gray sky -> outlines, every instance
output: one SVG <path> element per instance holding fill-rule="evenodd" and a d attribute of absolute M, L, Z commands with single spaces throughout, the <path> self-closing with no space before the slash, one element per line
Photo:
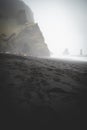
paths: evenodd
<path fill-rule="evenodd" d="M 65 48 L 68 48 L 72 54 L 78 54 L 80 48 L 84 49 L 84 53 L 86 53 L 87 51 L 87 37 L 86 39 L 87 33 L 86 23 L 87 21 L 87 8 L 86 10 L 87 4 L 87 0 L 24 0 L 29 6 L 32 10 L 34 14 L 35 21 L 39 24 L 41 31 L 42 31 L 45 38 L 45 41 L 48 45 L 49 49 L 57 55 L 57 53 L 62 53 Z"/>

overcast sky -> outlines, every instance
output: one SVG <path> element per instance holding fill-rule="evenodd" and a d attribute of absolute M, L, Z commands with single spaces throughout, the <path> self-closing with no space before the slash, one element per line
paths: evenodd
<path fill-rule="evenodd" d="M 50 50 L 57 55 L 57 53 L 62 53 L 65 48 L 68 48 L 72 54 L 77 54 L 79 53 L 79 49 L 84 49 L 85 54 L 87 51 L 87 37 L 86 39 L 87 33 L 86 23 L 87 21 L 87 8 L 86 10 L 87 4 L 87 0 L 24 0 L 29 6 L 32 10 L 34 14 L 35 22 L 37 22 L 38 23 L 43 34 L 45 38 L 45 42 L 47 43 Z"/>

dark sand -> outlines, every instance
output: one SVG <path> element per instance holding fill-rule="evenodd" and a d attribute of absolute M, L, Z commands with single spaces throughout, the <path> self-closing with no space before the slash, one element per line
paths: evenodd
<path fill-rule="evenodd" d="M 70 127 L 70 130 L 75 128 L 78 130 L 79 127 L 84 129 L 85 126 L 87 121 L 87 63 L 83 62 L 74 62 L 58 60 L 45 59 L 28 57 L 26 58 L 24 57 L 7 54 L 0 54 L 0 101 L 1 103 L 0 108 L 0 112 L 1 124 L 4 126 L 10 127 L 13 129 L 16 125 L 16 128 L 20 127 L 20 130 L 24 125 L 24 129 L 26 126 L 31 127 L 37 127 L 41 127 L 41 130 L 48 127 L 54 129 L 58 127 L 58 128 L 63 127 L 67 128 L 67 126 Z"/>

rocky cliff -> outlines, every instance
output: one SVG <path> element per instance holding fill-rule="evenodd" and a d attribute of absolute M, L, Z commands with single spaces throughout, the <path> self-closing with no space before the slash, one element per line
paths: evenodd
<path fill-rule="evenodd" d="M 31 10 L 23 1 L 17 0 L 0 0 L 0 52 L 9 52 L 13 54 L 35 56 L 50 56 L 50 53 L 48 48 L 46 44 L 42 33 L 37 23 L 34 22 L 34 19 L 33 14 Z"/>

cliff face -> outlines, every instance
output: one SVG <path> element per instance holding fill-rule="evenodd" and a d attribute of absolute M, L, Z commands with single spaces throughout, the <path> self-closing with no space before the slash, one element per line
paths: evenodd
<path fill-rule="evenodd" d="M 34 21 L 33 13 L 32 12 L 30 8 L 23 2 L 19 0 L 0 0 L 0 52 L 9 52 L 11 53 L 24 55 L 24 54 L 28 55 L 37 56 L 50 56 L 50 53 L 46 44 L 45 43 L 44 38 L 41 31 L 40 30 L 39 26 Z"/>

